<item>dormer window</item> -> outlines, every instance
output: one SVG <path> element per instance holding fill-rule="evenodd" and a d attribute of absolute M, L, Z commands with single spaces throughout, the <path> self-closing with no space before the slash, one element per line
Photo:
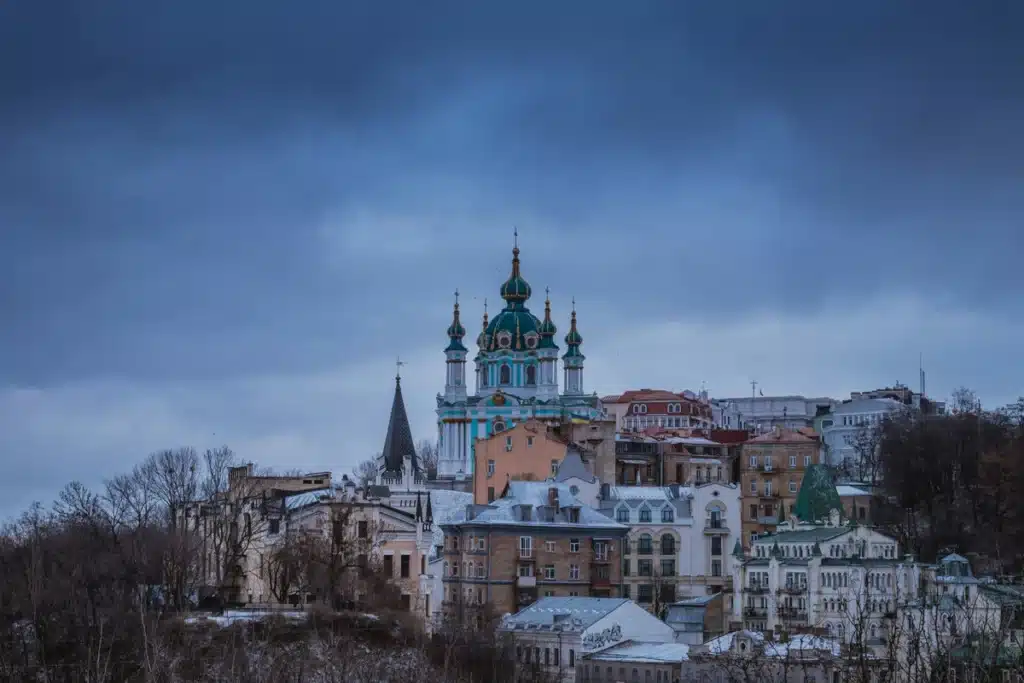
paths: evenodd
<path fill-rule="evenodd" d="M 651 510 L 647 508 L 641 508 L 639 514 L 639 521 L 642 523 L 649 523 L 652 521 Z"/>
<path fill-rule="evenodd" d="M 580 509 L 575 507 L 567 508 L 567 515 L 569 523 L 579 523 L 580 519 Z"/>
<path fill-rule="evenodd" d="M 520 505 L 521 513 L 521 521 L 532 521 L 532 505 Z"/>

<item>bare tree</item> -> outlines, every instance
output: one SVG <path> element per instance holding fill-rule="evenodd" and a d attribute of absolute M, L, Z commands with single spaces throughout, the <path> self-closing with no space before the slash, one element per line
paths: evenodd
<path fill-rule="evenodd" d="M 377 477 L 379 472 L 380 452 L 375 457 L 362 461 L 352 470 L 356 481 L 361 487 L 365 487 L 373 483 Z"/>
<path fill-rule="evenodd" d="M 438 463 L 438 454 L 435 442 L 425 439 L 421 439 L 416 445 L 418 464 L 428 480 L 435 480 L 437 477 Z"/>

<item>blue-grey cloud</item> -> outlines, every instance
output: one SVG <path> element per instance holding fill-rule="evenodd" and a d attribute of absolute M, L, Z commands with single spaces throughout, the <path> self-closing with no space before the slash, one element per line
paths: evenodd
<path fill-rule="evenodd" d="M 817 326 L 841 327 L 837 312 L 856 311 L 864 358 L 823 356 L 778 391 L 845 391 L 913 375 L 918 351 L 926 351 L 945 390 L 967 382 L 995 401 L 1012 398 L 1024 377 L 1007 373 L 1000 359 L 1020 333 L 1010 322 L 1020 316 L 1024 149 L 1022 6 L 1003 2 L 930 2 L 926 11 L 905 3 L 517 2 L 389 2 L 182 0 L 157 6 L 125 0 L 13 0 L 0 4 L 0 385 L 43 393 L 20 408 L 58 421 L 93 389 L 107 398 L 118 381 L 165 407 L 175 428 L 140 425 L 127 437 L 106 441 L 100 431 L 76 449 L 24 427 L 11 437 L 14 460 L 43 447 L 56 462 L 111 458 L 110 471 L 181 431 L 183 442 L 225 426 L 255 451 L 290 435 L 320 454 L 339 433 L 359 444 L 338 458 L 346 463 L 372 450 L 377 435 L 337 431 L 369 406 L 347 393 L 325 412 L 310 407 L 309 378 L 349 374 L 397 353 L 424 354 L 443 345 L 453 288 L 461 287 L 471 331 L 506 273 L 511 226 L 520 225 L 526 272 L 537 292 L 549 284 L 563 320 L 573 294 L 579 299 L 597 385 L 611 392 L 630 382 L 693 387 L 702 379 L 737 394 L 744 378 L 792 367 L 779 343 L 763 347 L 734 333 L 773 316 L 791 326 L 797 349 Z M 685 335 L 709 335 L 734 357 L 731 367 L 658 363 L 651 353 L 617 365 L 600 359 L 653 329 L 671 330 L 682 354 L 695 345 Z M 264 402 L 259 415 L 232 404 L 223 392 L 264 377 L 291 378 L 294 403 Z M 912 300 L 921 338 L 901 328 L 890 350 L 868 342 L 892 333 L 891 309 Z M 418 411 L 418 435 L 429 436 L 432 385 L 424 374 Z M 970 350 L 948 323 L 963 319 L 982 328 Z M 873 331 L 864 310 L 884 311 Z M 292 428 L 265 416 L 275 410 Z"/>

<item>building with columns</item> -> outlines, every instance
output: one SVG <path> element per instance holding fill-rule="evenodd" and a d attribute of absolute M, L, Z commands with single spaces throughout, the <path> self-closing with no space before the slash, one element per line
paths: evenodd
<path fill-rule="evenodd" d="M 510 277 L 501 286 L 500 293 L 505 305 L 493 318 L 489 318 L 485 303 L 481 332 L 476 341 L 478 350 L 473 359 L 475 376 L 472 390 L 468 385 L 466 369 L 470 350 L 462 343 L 467 332 L 461 320 L 457 293 L 451 324 L 447 331 L 449 343 L 445 350 L 447 371 L 444 392 L 437 397 L 438 441 L 438 477 L 444 479 L 470 479 L 473 473 L 477 440 L 487 438 L 530 418 L 549 424 L 556 424 L 576 418 L 588 420 L 600 417 L 604 411 L 596 394 L 585 394 L 583 376 L 585 357 L 581 351 L 583 340 L 578 328 L 574 302 L 568 332 L 564 339 L 566 349 L 561 358 L 564 389 L 560 391 L 558 366 L 560 350 L 555 340 L 557 330 L 553 321 L 550 298 L 546 297 L 543 321 L 526 307 L 532 291 L 520 270 L 519 247 L 514 246 Z"/>

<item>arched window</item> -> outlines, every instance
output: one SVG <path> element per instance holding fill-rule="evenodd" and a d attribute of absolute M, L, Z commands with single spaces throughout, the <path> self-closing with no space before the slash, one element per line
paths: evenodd
<path fill-rule="evenodd" d="M 638 554 L 652 554 L 653 550 L 653 539 L 651 535 L 646 533 L 639 536 L 638 550 Z"/>
<path fill-rule="evenodd" d="M 536 386 L 536 366 L 532 365 L 526 366 L 526 386 Z"/>
<path fill-rule="evenodd" d="M 480 382 L 479 383 L 481 388 L 484 388 L 488 386 L 488 370 L 487 366 L 482 366 L 478 371 L 479 378 Z"/>
<path fill-rule="evenodd" d="M 675 555 L 675 538 L 670 534 L 663 534 L 661 537 L 661 555 Z"/>
<path fill-rule="evenodd" d="M 511 370 L 510 366 L 506 365 L 502 365 L 500 369 L 500 373 L 499 382 L 502 385 L 507 385 L 511 384 Z"/>

